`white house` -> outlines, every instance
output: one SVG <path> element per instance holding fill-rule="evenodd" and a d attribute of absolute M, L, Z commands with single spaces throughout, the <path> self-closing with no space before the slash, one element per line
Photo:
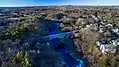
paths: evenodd
<path fill-rule="evenodd" d="M 104 26 L 111 27 L 112 29 L 113 25 L 112 24 L 108 24 Z"/>
<path fill-rule="evenodd" d="M 90 28 L 91 26 L 90 25 L 86 25 L 86 28 Z"/>
<path fill-rule="evenodd" d="M 102 21 L 100 22 L 102 25 L 106 25 L 106 23 Z"/>
<path fill-rule="evenodd" d="M 97 46 L 101 46 L 101 44 L 98 40 L 96 43 Z"/>
<path fill-rule="evenodd" d="M 99 32 L 99 33 L 103 33 L 104 32 L 102 27 L 101 29 L 100 27 Z"/>
<path fill-rule="evenodd" d="M 117 27 L 116 29 L 113 29 L 111 30 L 119 35 L 119 29 Z"/>
<path fill-rule="evenodd" d="M 111 53 L 115 53 L 117 48 L 117 46 L 111 45 L 107 45 L 109 44 L 105 45 L 101 45 L 100 48 L 101 52 L 105 54 L 107 54 L 107 52 Z"/>
<path fill-rule="evenodd" d="M 112 44 L 116 46 L 118 46 L 119 44 L 119 39 L 115 40 L 112 40 Z"/>
<path fill-rule="evenodd" d="M 117 49 L 117 45 L 119 45 L 119 41 L 112 41 L 111 44 L 102 44 L 102 43 L 98 41 L 97 40 L 96 45 L 100 47 L 101 52 L 105 54 L 108 52 L 111 53 L 115 53 Z"/>

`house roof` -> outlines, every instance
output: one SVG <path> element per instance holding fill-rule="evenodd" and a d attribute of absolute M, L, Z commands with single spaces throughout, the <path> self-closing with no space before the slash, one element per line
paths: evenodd
<path fill-rule="evenodd" d="M 116 49 L 116 46 L 115 46 L 111 44 L 109 45 L 104 45 L 105 49 Z"/>

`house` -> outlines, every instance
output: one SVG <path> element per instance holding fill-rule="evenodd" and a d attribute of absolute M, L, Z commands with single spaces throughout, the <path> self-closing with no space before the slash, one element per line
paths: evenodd
<path fill-rule="evenodd" d="M 112 40 L 109 44 L 108 42 L 103 40 L 101 41 L 97 41 L 96 44 L 99 48 L 100 47 L 101 52 L 105 54 L 110 53 L 115 53 L 117 49 L 117 46 L 119 46 L 119 39 L 115 40 Z"/>
<path fill-rule="evenodd" d="M 101 44 L 98 40 L 96 43 L 97 46 L 101 46 Z"/>
<path fill-rule="evenodd" d="M 101 45 L 100 48 L 101 52 L 105 54 L 110 53 L 115 53 L 117 48 L 117 46 L 110 44 L 106 44 L 108 45 Z"/>
<path fill-rule="evenodd" d="M 98 21 L 98 18 L 96 16 L 92 15 L 91 15 L 94 20 Z"/>
<path fill-rule="evenodd" d="M 106 25 L 106 23 L 102 21 L 101 22 L 100 21 L 101 25 Z"/>
<path fill-rule="evenodd" d="M 100 40 L 102 41 L 97 41 L 96 44 L 98 46 L 105 45 L 109 43 L 105 40 Z"/>
<path fill-rule="evenodd" d="M 112 40 L 112 44 L 116 46 L 119 46 L 119 39 L 115 40 Z"/>
<path fill-rule="evenodd" d="M 102 26 L 100 26 L 99 31 L 99 33 L 103 33 L 104 31 L 104 27 Z"/>
<path fill-rule="evenodd" d="M 116 33 L 118 36 L 119 34 L 119 29 L 117 28 L 111 30 Z"/>
<path fill-rule="evenodd" d="M 90 25 L 86 25 L 86 28 L 90 28 L 91 26 Z"/>
<path fill-rule="evenodd" d="M 104 26 L 111 27 L 112 29 L 113 25 L 112 24 L 108 24 Z"/>

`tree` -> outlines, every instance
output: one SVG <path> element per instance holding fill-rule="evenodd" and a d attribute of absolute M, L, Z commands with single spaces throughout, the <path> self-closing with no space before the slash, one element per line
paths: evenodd
<path fill-rule="evenodd" d="M 117 67 L 118 62 L 117 61 L 115 56 L 112 56 L 110 62 L 111 67 Z"/>
<path fill-rule="evenodd" d="M 107 67 L 108 62 L 107 59 L 109 57 L 104 56 L 100 57 L 100 58 L 98 62 L 98 67 Z"/>
<path fill-rule="evenodd" d="M 12 62 L 13 66 L 16 65 L 20 64 L 22 67 L 31 67 L 31 64 L 29 62 L 29 57 L 27 52 L 19 51 L 18 52 L 12 61 L 13 63 Z"/>

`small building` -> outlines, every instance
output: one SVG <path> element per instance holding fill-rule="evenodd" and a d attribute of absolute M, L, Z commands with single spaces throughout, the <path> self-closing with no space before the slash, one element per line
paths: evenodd
<path fill-rule="evenodd" d="M 112 40 L 109 44 L 108 42 L 103 40 L 101 41 L 97 41 L 96 44 L 99 48 L 100 47 L 101 52 L 105 54 L 110 53 L 115 53 L 117 49 L 117 46 L 119 46 L 119 40 L 118 39 L 116 40 Z"/>
<path fill-rule="evenodd" d="M 117 28 L 111 30 L 116 33 L 118 36 L 119 34 L 119 29 Z"/>
<path fill-rule="evenodd" d="M 116 46 L 118 46 L 119 44 L 119 39 L 115 40 L 112 40 L 112 44 Z"/>
<path fill-rule="evenodd" d="M 109 43 L 105 40 L 100 40 L 102 41 L 97 41 L 96 44 L 98 46 L 105 45 Z"/>
<path fill-rule="evenodd" d="M 110 44 L 106 44 L 108 45 L 101 45 L 100 48 L 101 52 L 105 54 L 110 53 L 115 53 L 117 48 L 118 47 Z"/>
<path fill-rule="evenodd" d="M 98 40 L 96 43 L 97 46 L 101 46 L 101 44 Z"/>

